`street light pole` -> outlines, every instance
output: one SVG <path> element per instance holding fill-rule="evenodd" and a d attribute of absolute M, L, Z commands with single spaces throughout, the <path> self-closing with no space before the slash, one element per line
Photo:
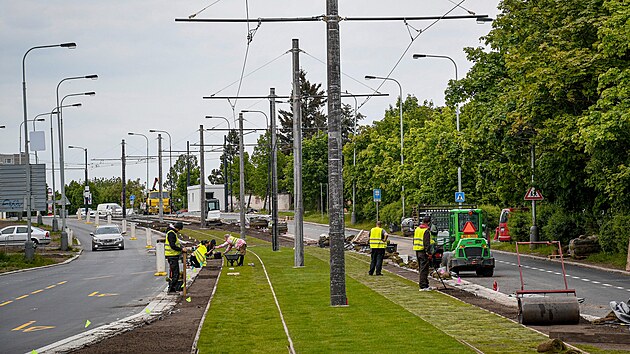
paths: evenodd
<path fill-rule="evenodd" d="M 269 136 L 269 142 L 268 165 L 267 186 L 266 194 L 267 194 L 266 200 L 265 204 L 269 202 L 270 196 L 271 165 L 271 139 Z M 268 131 L 270 129 L 269 120 L 269 119 L 266 113 L 262 111 L 258 110 L 243 110 L 240 112 L 247 113 L 259 113 L 263 114 L 266 120 L 267 127 Z"/>
<path fill-rule="evenodd" d="M 63 138 L 63 120 L 62 109 L 64 100 L 69 97 L 86 95 L 87 96 L 94 96 L 96 93 L 92 91 L 82 93 L 68 94 L 62 98 L 58 106 L 57 117 L 58 115 L 58 126 L 59 144 L 60 156 L 59 154 L 60 170 L 61 198 L 62 202 L 62 214 L 61 218 L 62 222 L 61 235 L 61 249 L 65 251 L 68 246 L 67 242 L 66 219 L 66 206 L 65 183 L 64 145 Z"/>
<path fill-rule="evenodd" d="M 147 198 L 149 194 L 148 182 L 149 184 L 149 140 L 147 136 L 143 134 L 140 133 L 128 132 L 128 135 L 133 136 L 141 136 L 145 138 L 146 140 L 146 187 L 145 185 L 146 190 Z"/>
<path fill-rule="evenodd" d="M 22 125 L 25 123 L 23 122 L 20 123 L 19 134 L 19 147 L 20 145 L 19 154 L 19 164 L 21 164 L 22 144 L 21 135 L 22 137 Z M 35 121 L 43 121 L 46 119 L 42 118 L 36 118 L 42 115 L 40 114 L 41 115 L 37 115 L 34 119 L 29 119 L 25 122 L 33 122 L 33 125 Z M 25 146 L 29 141 L 27 135 L 25 138 Z M 29 158 L 30 163 L 30 159 L 27 154 L 27 158 Z M 27 131 L 27 129 L 24 130 Z"/>
<path fill-rule="evenodd" d="M 228 132 L 224 137 L 224 150 L 223 154 L 224 174 L 224 209 L 227 214 L 228 210 L 228 196 L 231 191 L 228 191 L 228 185 L 229 187 L 228 178 L 228 173 L 227 158 L 226 149 Z M 209 115 L 204 117 L 207 119 L 224 119 L 228 125 L 228 129 L 231 133 L 231 128 L 229 120 L 225 117 L 221 116 L 213 116 Z"/>
<path fill-rule="evenodd" d="M 401 167 L 404 176 L 404 157 L 403 150 L 404 146 L 403 125 L 403 112 L 402 108 L 403 104 L 403 92 L 401 84 L 395 79 L 388 77 L 380 77 L 376 76 L 366 75 L 365 78 L 369 80 L 374 79 L 379 79 L 387 81 L 392 81 L 398 84 L 400 92 L 399 100 L 400 136 L 400 146 L 401 148 L 400 155 Z M 405 194 L 404 177 L 403 180 L 401 193 L 402 205 L 402 214 L 401 222 L 405 217 Z"/>
<path fill-rule="evenodd" d="M 170 134 L 166 131 L 164 130 L 158 130 L 152 129 L 148 131 L 154 133 L 158 132 L 162 132 L 167 134 L 169 138 L 169 175 L 170 193 L 169 204 L 170 202 L 171 214 L 173 211 L 173 189 L 172 172 L 173 174 L 172 167 L 173 169 L 172 160 L 172 138 Z"/>
<path fill-rule="evenodd" d="M 56 195 L 55 176 L 54 153 L 54 149 L 53 118 L 53 114 L 56 114 L 57 106 L 50 113 L 50 132 L 51 154 L 51 166 L 52 188 L 52 209 L 53 213 L 52 230 L 56 232 L 59 230 L 58 225 L 58 221 L 56 215 Z M 79 103 L 63 106 L 66 107 L 79 107 L 83 104 Z"/>
<path fill-rule="evenodd" d="M 430 58 L 436 58 L 447 59 L 451 61 L 454 66 L 455 70 L 455 81 L 458 81 L 458 70 L 456 62 L 452 58 L 448 56 L 442 55 L 420 54 L 413 54 L 413 59 Z M 460 131 L 460 119 L 459 100 L 456 103 L 456 129 L 459 134 Z M 462 193 L 461 163 L 461 159 L 458 165 L 458 192 Z M 460 201 L 460 205 L 462 204 Z"/>
<path fill-rule="evenodd" d="M 85 150 L 84 151 L 85 157 L 85 181 L 84 186 L 85 184 L 84 193 L 84 205 L 86 216 L 87 218 L 88 212 L 88 199 L 85 195 L 85 192 L 87 192 L 88 184 L 88 149 L 83 147 L 70 145 L 68 148 L 81 149 Z"/>

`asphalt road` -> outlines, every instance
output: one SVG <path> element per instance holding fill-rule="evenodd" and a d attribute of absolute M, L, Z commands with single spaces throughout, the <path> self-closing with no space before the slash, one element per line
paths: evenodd
<path fill-rule="evenodd" d="M 630 276 L 601 269 L 594 269 L 565 263 L 567 285 L 569 289 L 575 289 L 578 298 L 583 298 L 584 302 L 580 306 L 581 314 L 602 317 L 610 312 L 609 301 L 628 301 L 630 294 Z M 510 295 L 521 289 L 521 283 L 517 258 L 516 254 L 504 252 L 492 252 L 496 262 L 494 277 L 479 277 L 473 272 L 460 272 L 460 278 L 487 288 L 492 289 L 495 280 L 500 292 Z M 526 257 L 521 257 L 521 268 L 523 276 L 523 289 L 528 290 L 535 290 L 564 289 L 565 287 L 561 263 L 556 261 Z M 389 239 L 398 245 L 398 252 L 402 255 L 406 255 L 415 258 L 415 253 L 412 249 L 412 238 L 393 236 Z M 328 232 L 328 225 L 304 224 L 304 238 L 318 239 L 320 235 Z M 294 222 L 288 222 L 289 233 L 294 234 Z M 352 230 L 346 230 L 346 236 L 358 233 Z"/>
<path fill-rule="evenodd" d="M 68 264 L 30 271 L 16 273 L 0 276 L 0 353 L 24 353 L 111 322 L 139 313 L 166 285 L 163 277 L 154 276 L 156 269 L 155 253 L 147 251 L 143 231 L 138 236 L 138 240 L 133 241 L 125 234 L 125 249 L 92 252 L 89 233 L 95 228 L 92 224 L 87 224 L 68 218 L 68 225 L 74 230 L 74 234 L 80 241 L 84 250 L 79 258 Z"/>

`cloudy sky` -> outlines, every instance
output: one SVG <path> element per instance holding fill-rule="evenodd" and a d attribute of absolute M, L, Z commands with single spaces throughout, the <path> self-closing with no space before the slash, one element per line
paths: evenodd
<path fill-rule="evenodd" d="M 148 135 L 150 155 L 157 155 L 157 134 L 149 133 L 149 129 L 166 130 L 172 135 L 172 151 L 186 151 L 186 141 L 196 145 L 199 140 L 198 126 L 225 128 L 225 121 L 203 119 L 207 114 L 230 118 L 243 109 L 269 111 L 267 100 L 202 100 L 203 96 L 215 95 L 234 96 L 239 92 L 239 79 L 244 66 L 244 77 L 240 85 L 240 96 L 267 95 L 272 86 L 278 95 L 289 95 L 291 90 L 291 39 L 298 38 L 303 52 L 299 61 L 311 82 L 326 85 L 326 53 L 325 22 L 262 23 L 253 34 L 246 59 L 248 25 L 244 23 L 192 23 L 174 21 L 197 13 L 196 18 L 251 18 L 250 31 L 258 27 L 255 19 L 274 17 L 309 17 L 325 14 L 326 0 L 122 0 L 94 1 L 76 0 L 0 0 L 0 124 L 7 127 L 0 130 L 0 153 L 18 153 L 21 124 L 23 120 L 22 91 L 22 57 L 30 47 L 76 41 L 77 49 L 54 48 L 33 50 L 28 54 L 25 67 L 27 88 L 28 119 L 56 107 L 56 87 L 63 78 L 97 74 L 98 80 L 68 80 L 60 85 L 59 96 L 94 91 L 96 96 L 68 97 L 63 104 L 82 103 L 82 107 L 64 109 L 64 145 L 87 146 L 90 159 L 90 178 L 120 176 L 121 140 L 125 140 L 130 158 L 126 177 L 146 180 L 146 163 L 132 158 L 146 155 L 147 140 L 140 136 L 127 136 L 128 131 Z M 478 40 L 492 28 L 489 24 L 481 25 L 472 20 L 444 20 L 440 21 L 350 22 L 341 22 L 341 51 L 342 91 L 364 94 L 373 92 L 380 82 L 363 80 L 365 75 L 390 76 L 400 82 L 404 93 L 442 105 L 446 83 L 455 75 L 451 61 L 440 59 L 412 60 L 412 53 L 424 53 L 450 56 L 457 64 L 461 78 L 470 67 L 463 52 L 463 47 L 484 45 Z M 342 17 L 432 16 L 449 15 L 468 15 L 467 11 L 496 17 L 498 0 L 399 0 L 393 1 L 359 0 L 340 0 L 339 11 Z M 391 96 L 358 100 L 359 111 L 367 117 L 363 124 L 382 119 L 384 110 L 395 103 L 400 88 L 389 80 L 379 90 Z M 66 181 L 83 179 L 83 150 L 65 149 Z M 38 153 L 39 162 L 47 164 L 49 184 L 51 161 L 49 117 L 36 124 L 36 130 L 45 130 L 47 150 Z M 264 128 L 266 119 L 260 114 L 246 114 L 245 128 Z M 218 168 L 220 153 L 207 153 L 206 168 Z M 206 142 L 222 143 L 224 132 L 206 132 Z M 150 182 L 157 176 L 157 162 L 150 161 Z M 54 123 L 55 165 L 58 169 L 57 127 Z M 246 143 L 254 143 L 256 138 L 253 134 L 246 138 Z M 278 108 L 289 110 L 289 104 L 280 104 Z M 168 137 L 164 137 L 164 149 L 168 149 Z M 352 97 L 343 102 L 354 105 Z"/>

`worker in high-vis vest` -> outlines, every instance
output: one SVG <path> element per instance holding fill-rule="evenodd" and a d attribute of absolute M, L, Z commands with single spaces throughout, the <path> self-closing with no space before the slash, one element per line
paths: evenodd
<path fill-rule="evenodd" d="M 183 222 L 177 222 L 173 225 L 169 225 L 166 232 L 165 251 L 165 258 L 167 259 L 169 266 L 169 279 L 170 277 L 168 292 L 171 293 L 175 293 L 181 290 L 184 282 L 180 280 L 179 262 L 182 252 L 186 250 L 182 245 L 181 241 L 178 237 L 179 232 L 183 229 Z"/>
<path fill-rule="evenodd" d="M 244 257 L 246 254 L 247 244 L 244 239 L 232 236 L 229 234 L 224 235 L 225 242 L 220 245 L 213 248 L 214 250 L 226 247 L 225 253 L 227 253 L 233 248 L 235 248 L 238 254 L 237 265 L 242 267 L 244 262 Z"/>
<path fill-rule="evenodd" d="M 370 268 L 368 274 L 373 275 L 382 276 L 382 265 L 385 252 L 387 245 L 387 240 L 389 236 L 381 226 L 381 221 L 377 221 L 376 226 L 370 230 L 370 234 L 369 243 L 371 251 L 371 257 Z"/>
<path fill-rule="evenodd" d="M 434 241 L 431 237 L 431 229 L 430 225 L 431 220 L 430 216 L 425 216 L 422 221 L 422 223 L 414 230 L 413 245 L 413 249 L 416 253 L 419 270 L 419 283 L 420 291 L 428 291 L 435 289 L 429 286 L 428 276 L 429 272 L 429 252 Z"/>
<path fill-rule="evenodd" d="M 210 242 L 207 240 L 202 240 L 200 245 L 195 248 L 193 254 L 191 255 L 190 262 L 192 266 L 196 268 L 200 268 L 206 265 L 206 262 L 208 250 L 207 246 Z"/>

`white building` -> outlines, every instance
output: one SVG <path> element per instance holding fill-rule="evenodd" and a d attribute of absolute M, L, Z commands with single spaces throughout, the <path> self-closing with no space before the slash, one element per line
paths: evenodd
<path fill-rule="evenodd" d="M 201 189 L 199 184 L 194 186 L 189 186 L 187 196 L 188 194 L 188 212 L 200 212 Z M 225 204 L 224 185 L 206 185 L 205 188 L 206 196 L 206 200 L 214 198 L 218 199 L 221 211 L 225 211 Z M 246 206 L 249 202 L 249 207 L 258 210 L 264 209 L 265 199 L 264 197 L 246 195 L 245 200 Z M 289 194 L 278 194 L 278 210 L 282 211 L 286 211 L 290 210 L 291 204 L 291 198 Z M 238 210 L 239 203 L 238 200 L 238 195 L 232 196 L 232 201 L 229 195 L 228 195 L 228 211 L 234 210 Z M 233 202 L 233 207 L 229 206 L 229 202 Z"/>

